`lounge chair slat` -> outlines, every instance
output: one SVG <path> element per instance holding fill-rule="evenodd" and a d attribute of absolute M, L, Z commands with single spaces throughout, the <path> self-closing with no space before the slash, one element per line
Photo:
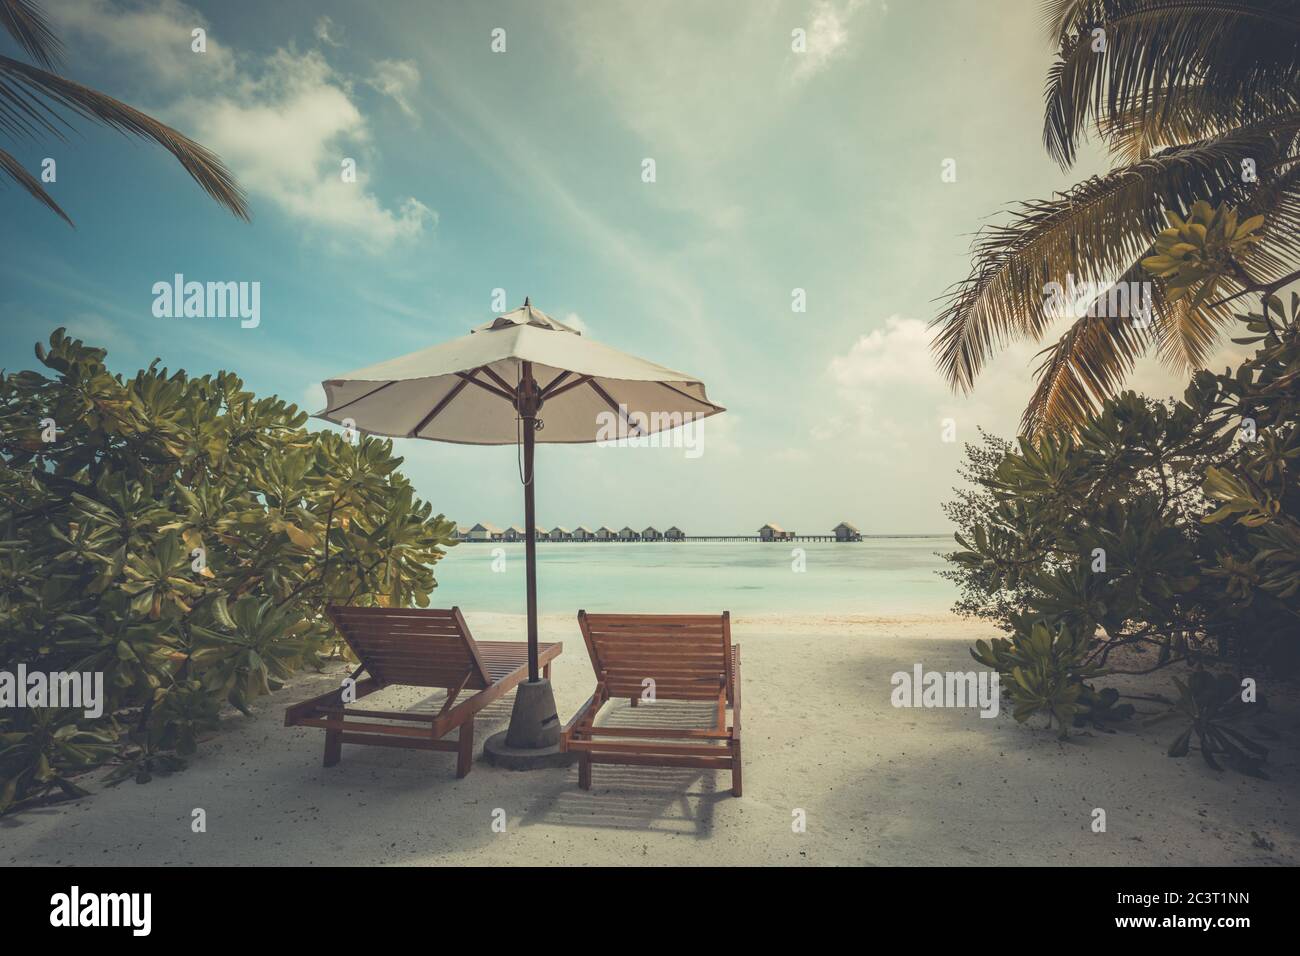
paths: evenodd
<path fill-rule="evenodd" d="M 391 620 L 406 618 L 417 618 L 423 620 L 454 619 L 453 609 L 420 608 L 398 608 L 347 606 L 333 605 L 330 611 L 338 616 L 349 617 L 375 617 Z"/>
<path fill-rule="evenodd" d="M 596 726 L 583 731 L 581 735 L 585 738 L 606 737 L 640 737 L 651 738 L 660 737 L 672 739 L 680 738 L 729 740 L 731 736 L 730 731 L 715 731 L 711 729 L 674 728 L 668 727 L 651 729 L 604 726 Z"/>
<path fill-rule="evenodd" d="M 589 750 L 584 746 L 573 747 L 579 753 L 580 758 L 592 763 L 666 767 L 682 767 L 719 770 L 732 770 L 734 778 L 736 767 L 735 758 L 723 755 L 714 756 L 701 754 L 697 756 L 675 755 L 650 753 L 644 754 L 604 752 L 597 750 Z M 733 795 L 740 796 L 735 790 L 733 785 Z M 583 746 L 587 742 L 578 742 Z"/>
<path fill-rule="evenodd" d="M 593 628 L 610 627 L 636 628 L 648 625 L 671 625 L 684 627 L 719 628 L 720 615 L 714 614 L 635 614 L 613 613 L 588 613 L 588 622 Z"/>
<path fill-rule="evenodd" d="M 658 667 L 664 670 L 673 670 L 698 674 L 708 673 L 715 676 L 726 672 L 720 648 L 708 657 L 689 656 L 684 658 L 675 657 L 670 653 L 657 652 L 653 654 L 641 654 L 629 652 L 609 654 L 607 647 L 601 646 L 601 656 L 606 670 L 629 670 L 648 667 Z"/>

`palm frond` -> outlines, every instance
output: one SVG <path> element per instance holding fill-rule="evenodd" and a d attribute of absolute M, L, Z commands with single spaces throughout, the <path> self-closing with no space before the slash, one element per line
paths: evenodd
<path fill-rule="evenodd" d="M 1125 318 L 1111 316 L 1104 290 L 1093 303 L 1080 303 L 1079 310 L 1085 311 L 1054 345 L 1038 353 L 1044 359 L 1035 371 L 1037 384 L 1020 425 L 1027 434 L 1038 434 L 1049 428 L 1078 426 L 1108 397 L 1117 393 L 1140 355 L 1153 350 L 1166 367 L 1179 371 L 1202 368 L 1239 307 L 1224 298 L 1192 309 L 1190 296 L 1168 303 L 1161 281 L 1148 275 L 1139 263 L 1155 250 L 1149 246 L 1137 255 L 1115 282 L 1124 284 L 1150 281 L 1153 285 L 1151 322 L 1145 327 Z M 1287 142 L 1289 161 L 1280 161 L 1256 185 L 1234 181 L 1217 198 L 1236 205 L 1242 218 L 1265 213 L 1264 241 L 1243 264 L 1257 281 L 1272 282 L 1291 274 L 1300 258 L 1300 157 L 1293 142 Z M 1241 290 L 1241 284 L 1228 280 L 1226 291 Z"/>
<path fill-rule="evenodd" d="M 1216 89 L 1199 87 L 1190 93 L 1183 89 L 1172 95 L 1168 89 L 1153 93 L 1150 109 L 1128 109 L 1105 113 L 1097 120 L 1097 130 L 1118 165 L 1136 163 L 1167 147 L 1214 138 L 1251 122 L 1254 114 L 1267 115 L 1300 110 L 1300 99 L 1295 91 L 1280 89 L 1269 92 L 1270 104 L 1260 104 L 1258 109 L 1245 110 L 1238 98 L 1224 96 Z"/>
<path fill-rule="evenodd" d="M 1140 115 L 1143 125 L 1160 124 L 1161 118 L 1179 114 L 1182 101 L 1212 94 L 1219 102 L 1237 99 L 1244 120 L 1264 118 L 1276 101 L 1276 90 L 1294 90 L 1300 74 L 1300 9 L 1294 0 L 1097 0 L 1071 9 L 1073 31 L 1062 34 L 1056 62 L 1050 67 L 1045 95 L 1044 141 L 1050 155 L 1067 169 L 1073 162 L 1079 143 L 1092 125 L 1112 123 L 1122 114 Z M 1106 52 L 1093 52 L 1091 30 L 1098 26 L 1105 31 Z"/>
<path fill-rule="evenodd" d="M 1047 79 L 1044 138 L 1049 154 L 1067 168 L 1084 136 L 1095 129 L 1118 162 L 1115 168 L 1048 200 L 1025 202 L 1010 210 L 1010 221 L 982 229 L 972 242 L 973 272 L 950 290 L 945 310 L 933 321 L 936 361 L 953 387 L 967 391 L 989 355 L 1012 339 L 1040 340 L 1066 313 L 1073 321 L 1053 345 L 1039 352 L 1036 389 L 1021 423 L 1027 433 L 1077 425 L 1119 389 L 1141 355 L 1152 350 L 1171 368 L 1199 367 L 1207 360 L 1234 308 L 1226 291 L 1275 287 L 1296 277 L 1300 253 L 1300 5 L 1294 0 L 1043 0 L 1042 25 L 1059 49 Z M 1259 239 L 1213 288 L 1169 302 L 1162 281 L 1147 274 L 1141 264 L 1171 211 L 1185 217 L 1196 200 L 1232 205 L 1244 217 L 1264 215 Z M 1116 313 L 1111 284 L 1125 284 L 1113 293 L 1151 288 L 1149 323 Z M 1047 295 L 1048 283 L 1072 280 L 1104 289 L 1091 304 Z M 1242 175 L 1248 159 L 1257 175 Z"/>
<path fill-rule="evenodd" d="M 1049 427 L 1073 427 L 1083 423 L 1105 398 L 1117 392 L 1139 357 L 1151 344 L 1151 334 L 1128 318 L 1084 314 L 1053 345 L 1037 354 L 1044 359 L 1035 371 L 1037 385 L 1021 421 L 1021 432 L 1036 436 Z"/>
<path fill-rule="evenodd" d="M 1049 314 L 1043 288 L 1049 282 L 1090 282 L 1107 285 L 1132 268 L 1147 251 L 1171 209 L 1183 216 L 1194 199 L 1218 200 L 1241 197 L 1240 161 L 1245 157 L 1259 160 L 1266 179 L 1268 162 L 1279 159 L 1278 140 L 1290 141 L 1300 127 L 1300 111 L 1261 124 L 1238 129 L 1212 140 L 1167 149 L 1143 161 L 1092 178 L 1051 199 L 1026 202 L 1013 211 L 1010 223 L 983 228 L 972 244 L 974 263 L 971 275 L 951 289 L 947 306 L 931 324 L 939 329 L 932 343 L 940 369 L 953 386 L 967 392 L 988 356 L 1014 338 L 1038 340 L 1057 316 Z M 1262 268 L 1273 268 L 1268 251 L 1260 251 Z"/>
<path fill-rule="evenodd" d="M 1089 9 L 1095 5 L 1095 0 L 1044 0 L 1041 7 L 1040 17 L 1047 39 L 1054 44 L 1058 44 L 1062 37 L 1077 32 L 1081 23 L 1085 21 Z"/>
<path fill-rule="evenodd" d="M 1202 303 L 1198 308 L 1192 308 L 1190 296 L 1170 303 L 1158 296 L 1154 319 L 1155 353 L 1168 370 L 1185 373 L 1204 367 L 1223 331 L 1234 320 L 1231 304 Z M 1242 285 L 1230 281 L 1226 291 L 1241 291 Z M 1135 265 L 1134 274 L 1142 273 L 1140 265 Z"/>
<path fill-rule="evenodd" d="M 9 153 L 0 148 L 0 172 L 13 179 L 30 194 L 62 218 L 70 225 L 74 225 L 68 216 L 43 187 L 40 182 L 36 179 Z"/>
<path fill-rule="evenodd" d="M 1152 282 L 1155 287 L 1149 324 L 1137 322 L 1131 317 L 1113 315 L 1102 305 L 1108 294 L 1103 292 L 1056 342 L 1039 353 L 1043 360 L 1034 372 L 1038 383 L 1021 419 L 1022 432 L 1037 435 L 1050 428 L 1072 428 L 1082 424 L 1108 398 L 1117 393 L 1141 356 L 1153 350 L 1167 367 L 1183 370 L 1203 367 L 1224 327 L 1234 321 L 1231 303 L 1207 304 L 1193 310 L 1188 297 L 1168 303 L 1160 286 L 1135 262 L 1116 283 Z"/>
<path fill-rule="evenodd" d="M 60 113 L 52 109 L 24 88 L 6 81 L 0 76 L 0 130 L 16 138 L 36 139 L 43 135 L 51 135 L 66 142 L 65 130 L 71 130 L 72 126 Z"/>
<path fill-rule="evenodd" d="M 30 0 L 0 0 L 0 24 L 29 56 L 42 66 L 49 69 L 56 69 L 63 57 L 63 45 L 51 29 L 43 12 L 38 5 Z"/>
<path fill-rule="evenodd" d="M 1235 183 L 1222 199 L 1237 205 L 1244 216 L 1261 214 L 1267 216 L 1261 232 L 1262 242 L 1254 249 L 1251 259 L 1244 264 L 1255 279 L 1268 283 L 1279 279 L 1295 270 L 1300 260 L 1300 141 L 1293 139 L 1278 155 L 1261 164 L 1267 171 L 1257 184 Z"/>
<path fill-rule="evenodd" d="M 244 192 L 218 157 L 199 144 L 159 121 L 107 95 L 75 82 L 8 57 L 0 56 L 0 99 L 19 117 L 48 131 L 57 129 L 61 109 L 106 125 L 123 133 L 154 141 L 172 153 L 191 176 L 210 196 L 237 216 L 247 221 L 249 213 Z M 0 112 L 0 125 L 4 125 L 4 117 L 11 115 Z"/>

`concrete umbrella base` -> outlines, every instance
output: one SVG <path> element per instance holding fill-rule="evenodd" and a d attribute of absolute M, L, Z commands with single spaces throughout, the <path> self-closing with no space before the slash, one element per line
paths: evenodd
<path fill-rule="evenodd" d="M 576 754 L 559 751 L 560 726 L 550 680 L 546 679 L 518 684 L 509 729 L 494 735 L 484 743 L 484 757 L 493 765 L 515 770 L 524 770 L 567 766 L 576 758 Z"/>

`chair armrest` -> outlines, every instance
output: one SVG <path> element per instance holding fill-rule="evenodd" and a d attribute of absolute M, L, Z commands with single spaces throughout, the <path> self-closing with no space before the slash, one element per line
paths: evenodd
<path fill-rule="evenodd" d="M 596 690 L 565 725 L 561 732 L 561 751 L 565 750 L 567 741 L 575 731 L 579 730 L 588 719 L 593 720 L 604 700 L 602 686 L 598 685 Z"/>
<path fill-rule="evenodd" d="M 734 686 L 732 690 L 733 730 L 734 735 L 738 737 L 741 729 L 741 668 L 740 645 L 733 645 L 734 652 L 733 657 L 733 680 Z"/>

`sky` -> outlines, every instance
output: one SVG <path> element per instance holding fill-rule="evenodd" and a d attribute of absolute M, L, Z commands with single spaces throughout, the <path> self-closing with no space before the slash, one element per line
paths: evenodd
<path fill-rule="evenodd" d="M 197 374 L 230 368 L 258 395 L 275 393 L 314 412 L 324 406 L 319 381 L 461 335 L 492 317 L 496 289 L 516 308 L 524 299 L 604 343 L 696 377 L 728 412 L 705 421 L 701 455 L 679 448 L 539 446 L 537 513 L 541 525 L 680 526 L 690 534 L 751 532 L 766 522 L 813 534 L 846 519 L 869 534 L 947 532 L 940 506 L 956 483 L 962 445 L 983 430 L 1011 437 L 1032 387 L 1035 343 L 1016 344 L 986 368 L 970 396 L 952 394 L 932 365 L 927 326 L 947 288 L 968 274 L 971 234 L 1014 201 L 1047 196 L 1106 167 L 1095 149 L 1063 173 L 1042 149 L 1042 90 L 1052 55 L 1031 0 L 713 0 L 709 3 L 594 0 L 473 3 L 221 0 L 59 0 L 45 5 L 69 52 L 64 73 L 151 113 L 220 154 L 250 195 L 252 223 L 241 222 L 206 197 L 165 150 L 81 122 L 69 140 L 4 143 L 35 175 L 54 158 L 53 195 L 76 223 L 69 227 L 15 187 L 0 192 L 0 368 L 36 368 L 32 346 L 59 326 L 109 351 L 110 368 L 128 374 L 153 360 Z M 404 471 L 435 510 L 463 523 L 523 524 L 515 449 L 396 440 Z M 180 273 L 188 280 L 259 282 L 261 320 L 156 317 L 152 287 Z M 1180 394 L 1184 378 L 1144 361 L 1132 383 L 1152 395 Z"/>

